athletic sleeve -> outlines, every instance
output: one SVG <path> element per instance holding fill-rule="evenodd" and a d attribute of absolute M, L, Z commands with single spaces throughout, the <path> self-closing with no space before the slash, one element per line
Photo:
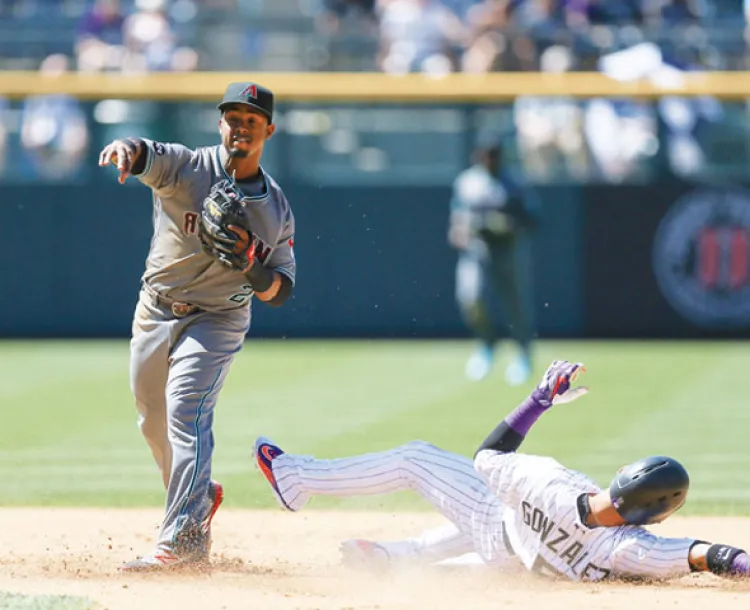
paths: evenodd
<path fill-rule="evenodd" d="M 287 207 L 287 215 L 280 238 L 277 243 L 270 256 L 266 266 L 288 277 L 294 286 L 296 278 L 296 261 L 294 251 L 295 221 L 290 207 Z"/>
<path fill-rule="evenodd" d="M 638 577 L 652 579 L 666 579 L 685 575 L 691 572 L 688 559 L 690 549 L 697 540 L 690 538 L 670 538 L 660 537 L 642 528 L 637 528 L 630 531 L 616 544 L 612 554 L 613 564 L 613 576 L 630 577 Z"/>
<path fill-rule="evenodd" d="M 146 146 L 146 161 L 143 171 L 136 176 L 142 183 L 149 187 L 160 195 L 171 195 L 178 183 L 178 176 L 180 171 L 191 159 L 194 153 L 182 144 L 162 143 L 146 139 L 142 139 Z"/>

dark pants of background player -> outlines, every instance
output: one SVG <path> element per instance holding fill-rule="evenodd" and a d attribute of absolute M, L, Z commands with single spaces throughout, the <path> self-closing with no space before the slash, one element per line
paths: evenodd
<path fill-rule="evenodd" d="M 456 297 L 464 320 L 474 335 L 488 349 L 492 350 L 498 340 L 491 307 L 490 290 L 498 298 L 508 325 L 506 336 L 515 341 L 523 354 L 530 358 L 530 348 L 534 330 L 532 286 L 532 257 L 530 236 L 521 234 L 509 239 L 482 242 L 482 247 L 470 249 L 459 254 L 456 277 Z"/>

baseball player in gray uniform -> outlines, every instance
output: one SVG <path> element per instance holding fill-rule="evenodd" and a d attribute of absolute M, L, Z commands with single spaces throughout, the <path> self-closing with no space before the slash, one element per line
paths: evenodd
<path fill-rule="evenodd" d="M 122 184 L 131 174 L 153 191 L 153 234 L 132 327 L 130 379 L 139 414 L 138 423 L 160 470 L 166 490 L 165 514 L 155 551 L 121 566 L 129 572 L 204 565 L 210 557 L 211 521 L 223 498 L 222 486 L 211 479 L 214 407 L 235 355 L 241 350 L 251 320 L 251 301 L 254 296 L 274 307 L 283 304 L 293 291 L 296 267 L 293 247 L 295 228 L 293 213 L 280 187 L 259 165 L 266 141 L 274 134 L 274 97 L 271 91 L 255 83 L 231 83 L 219 105 L 219 145 L 192 150 L 180 144 L 165 144 L 141 138 L 118 139 L 102 149 L 99 166 L 116 165 Z M 215 201 L 236 201 L 247 222 L 246 228 L 236 226 L 224 232 L 231 255 L 231 262 L 206 235 L 204 211 L 208 200 L 216 211 Z"/>
<path fill-rule="evenodd" d="M 596 581 L 611 578 L 665 579 L 705 570 L 719 575 L 750 577 L 750 556 L 742 549 L 692 538 L 668 538 L 655 535 L 643 526 L 664 520 L 684 504 L 690 482 L 686 471 L 676 460 L 663 456 L 648 457 L 620 469 L 607 489 L 602 489 L 585 474 L 568 469 L 552 458 L 516 453 L 535 421 L 553 405 L 574 400 L 588 389 L 571 385 L 583 368 L 580 364 L 555 360 L 531 395 L 499 424 L 477 450 L 474 460 L 442 450 L 426 442 L 415 441 L 389 451 L 327 461 L 284 452 L 269 439 L 261 437 L 255 442 L 256 461 L 282 507 L 292 511 L 300 510 L 313 495 L 351 496 L 380 494 L 409 489 L 418 492 L 451 522 L 447 525 L 406 540 L 386 542 L 351 540 L 342 543 L 343 559 L 348 565 L 384 568 L 392 564 L 444 562 L 473 552 L 484 563 L 504 571 L 528 570 L 541 575 L 579 581 Z"/>

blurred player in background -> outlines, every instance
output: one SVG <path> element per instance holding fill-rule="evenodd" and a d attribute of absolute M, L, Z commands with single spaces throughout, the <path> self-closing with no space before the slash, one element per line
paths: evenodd
<path fill-rule="evenodd" d="M 506 371 L 506 381 L 512 385 L 520 385 L 527 380 L 532 371 L 531 344 L 534 331 L 532 289 L 531 231 L 537 224 L 537 209 L 531 193 L 519 185 L 503 167 L 503 153 L 499 136 L 485 132 L 480 137 L 475 150 L 473 165 L 459 174 L 454 183 L 448 236 L 449 244 L 459 252 L 456 274 L 456 297 L 464 320 L 480 344 L 466 364 L 466 376 L 475 381 L 483 379 L 491 372 L 494 360 L 497 336 L 491 313 L 490 296 L 492 288 L 504 307 L 510 338 L 517 344 L 518 352 Z"/>
<path fill-rule="evenodd" d="M 414 441 L 388 451 L 330 460 L 286 453 L 263 436 L 255 444 L 256 462 L 280 504 L 289 511 L 299 511 L 313 495 L 339 496 L 374 495 L 412 489 L 432 505 L 451 522 L 410 539 L 388 542 L 353 539 L 341 544 L 344 562 L 353 567 L 381 568 L 444 562 L 472 553 L 484 564 L 506 572 L 524 569 L 545 576 L 581 581 L 596 581 L 614 578 L 668 579 L 706 570 L 722 576 L 750 577 L 750 556 L 742 549 L 689 537 L 677 538 L 657 536 L 641 526 L 660 522 L 684 506 L 690 482 L 685 468 L 671 457 L 650 456 L 619 469 L 608 488 L 602 489 L 588 475 L 569 469 L 550 457 L 516 453 L 533 425 L 551 406 L 572 401 L 587 392 L 586 387 L 571 387 L 583 367 L 578 363 L 554 360 L 533 392 L 496 427 L 480 445 L 473 459 L 441 449 L 425 441 Z"/>

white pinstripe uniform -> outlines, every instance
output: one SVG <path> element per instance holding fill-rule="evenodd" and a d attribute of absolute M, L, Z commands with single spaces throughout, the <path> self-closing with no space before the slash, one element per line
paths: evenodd
<path fill-rule="evenodd" d="M 696 541 L 691 538 L 661 538 L 638 526 L 602 527 L 590 529 L 581 522 L 577 499 L 583 494 L 600 492 L 600 488 L 586 475 L 566 468 L 552 458 L 484 450 L 477 455 L 474 466 L 506 508 L 502 521 L 511 546 L 528 569 L 548 575 L 561 575 L 573 580 L 595 581 L 608 577 L 645 577 L 655 579 L 674 577 L 690 573 L 688 558 L 690 548 Z"/>
<path fill-rule="evenodd" d="M 634 576 L 665 578 L 689 573 L 688 552 L 695 539 L 669 539 L 656 536 L 641 527 L 632 526 L 589 528 L 581 523 L 577 503 L 579 495 L 601 491 L 595 482 L 583 474 L 565 468 L 554 459 L 522 454 L 481 451 L 474 462 L 467 457 L 449 452 L 422 441 L 414 441 L 388 451 L 340 459 L 325 460 L 285 453 L 273 460 L 273 473 L 281 495 L 293 511 L 302 508 L 312 495 L 348 496 L 384 494 L 409 489 L 418 493 L 451 521 L 451 525 L 426 532 L 421 536 L 397 542 L 379 542 L 392 558 L 436 562 L 474 551 L 486 563 L 504 570 L 525 567 L 540 574 L 589 581 L 615 576 Z"/>

